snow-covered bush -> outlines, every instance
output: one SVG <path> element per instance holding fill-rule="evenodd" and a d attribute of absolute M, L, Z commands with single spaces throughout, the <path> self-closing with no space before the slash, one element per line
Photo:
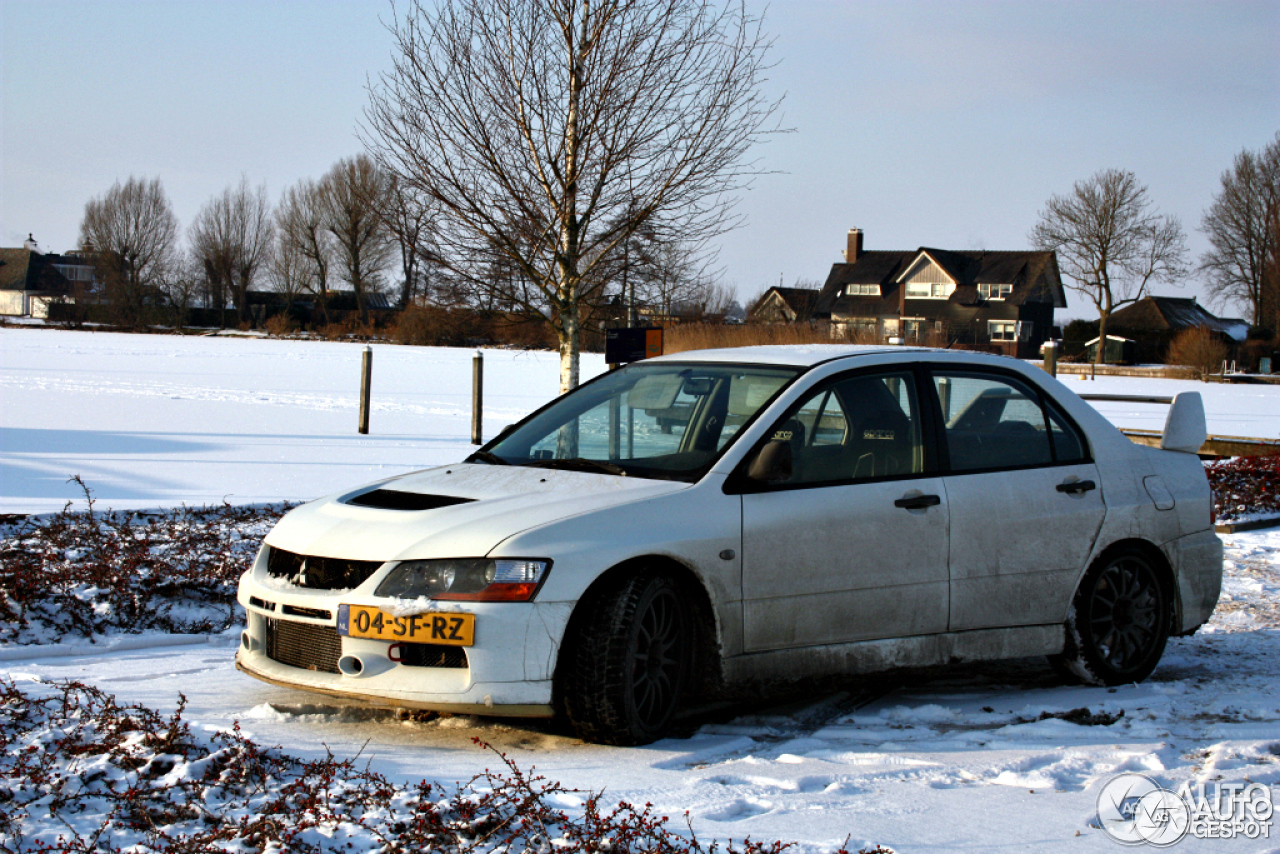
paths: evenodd
<path fill-rule="evenodd" d="M 778 854 L 792 846 L 781 842 L 702 845 L 695 836 L 670 830 L 668 817 L 625 803 L 602 810 L 599 795 L 576 791 L 521 769 L 495 750 L 498 766 L 449 791 L 425 781 L 401 786 L 351 759 L 333 757 L 307 762 L 256 744 L 236 729 L 212 733 L 195 731 L 182 719 L 183 705 L 168 717 L 140 705 L 123 706 L 98 689 L 76 682 L 23 685 L 0 680 L 0 851 L 98 852 L 123 850 L 175 854 L 234 851 L 280 854 L 342 850 L 405 854 L 409 852 L 534 854 L 586 854 L 590 852 L 668 854 Z M 877 847 L 861 854 L 891 854 Z"/>
<path fill-rule="evenodd" d="M 1242 457 L 1209 463 L 1205 466 L 1213 494 L 1214 511 L 1219 521 L 1255 516 L 1280 515 L 1280 455 Z"/>
<path fill-rule="evenodd" d="M 251 562 L 264 536 L 287 507 L 237 507 L 229 505 L 150 512 L 97 512 L 90 496 L 88 512 L 72 512 L 69 507 L 50 517 L 5 525 L 0 531 L 0 643 L 44 643 L 77 638 L 93 639 L 103 633 L 154 630 L 175 633 L 220 632 L 244 619 L 235 600 L 238 579 Z"/>

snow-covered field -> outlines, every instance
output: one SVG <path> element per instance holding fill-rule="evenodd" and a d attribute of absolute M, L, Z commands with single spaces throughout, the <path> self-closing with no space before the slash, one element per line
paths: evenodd
<path fill-rule="evenodd" d="M 0 648 L 0 672 L 16 680 L 75 678 L 166 713 L 186 694 L 186 719 L 209 729 L 240 724 L 256 741 L 305 757 L 356 755 L 396 781 L 465 781 L 494 760 L 470 741 L 476 735 L 508 752 L 517 764 L 579 789 L 606 791 L 605 802 L 652 803 L 660 814 L 689 817 L 701 840 L 740 838 L 795 840 L 801 852 L 883 844 L 899 852 L 1122 851 L 1094 825 L 1098 792 L 1120 771 L 1141 771 L 1172 790 L 1184 782 L 1265 784 L 1280 798 L 1280 529 L 1226 536 L 1228 580 L 1214 621 L 1194 637 L 1174 640 L 1154 676 L 1141 685 L 1106 690 L 1063 685 L 1039 659 L 839 683 L 746 708 L 706 711 L 688 722 L 687 735 L 635 750 L 587 745 L 547 725 L 451 718 L 421 721 L 262 684 L 233 670 L 236 631 L 210 637 L 128 636 L 87 644 Z M 83 497 L 66 478 L 80 474 L 103 506 L 128 507 L 305 499 L 394 473 L 457 459 L 469 451 L 471 351 L 375 346 L 371 435 L 356 434 L 360 345 L 126 335 L 0 328 L 0 513 L 44 512 Z M 1168 395 L 1186 386 L 1205 393 L 1211 433 L 1280 437 L 1280 389 L 1110 378 L 1094 382 L 1064 381 L 1078 391 Z M 557 393 L 554 354 L 486 351 L 485 431 L 488 436 Z M 1280 852 L 1280 828 L 1267 839 L 1184 839 L 1178 851 Z M 1160 429 L 1164 408 L 1099 405 L 1117 424 Z M 598 357 L 587 357 L 586 377 L 604 369 Z"/>
<path fill-rule="evenodd" d="M 0 483 L 0 513 L 54 511 L 83 495 L 67 478 L 78 473 L 105 505 L 116 509 L 219 503 L 245 504 L 314 498 L 356 484 L 459 459 L 470 452 L 472 350 L 373 345 L 370 434 L 357 433 L 362 344 L 219 337 L 138 335 L 18 328 L 0 329 Z M 558 358 L 555 353 L 485 350 L 484 433 L 489 437 L 558 394 Z M 601 356 L 584 357 L 584 380 L 605 369 Z"/>

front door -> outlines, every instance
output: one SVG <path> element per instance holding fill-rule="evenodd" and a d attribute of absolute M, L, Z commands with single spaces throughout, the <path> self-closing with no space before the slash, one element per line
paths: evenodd
<path fill-rule="evenodd" d="M 790 444 L 792 463 L 790 475 L 743 495 L 743 582 L 745 650 L 756 651 L 945 632 L 948 615 L 948 506 L 941 477 L 927 470 L 916 385 L 910 371 L 848 374 L 818 387 L 774 427 L 770 440 Z"/>

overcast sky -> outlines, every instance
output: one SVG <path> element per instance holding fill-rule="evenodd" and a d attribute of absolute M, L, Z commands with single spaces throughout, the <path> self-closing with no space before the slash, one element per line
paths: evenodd
<path fill-rule="evenodd" d="M 1206 248 L 1199 220 L 1236 152 L 1263 148 L 1280 130 L 1280 0 L 1250 2 L 954 0 L 775 0 L 766 10 L 767 29 L 777 38 L 769 93 L 785 95 L 784 122 L 796 131 L 758 149 L 766 174 L 742 200 L 750 224 L 722 239 L 722 266 L 744 300 L 771 284 L 824 281 L 852 226 L 864 229 L 866 249 L 1023 249 L 1044 200 L 1104 168 L 1129 169 L 1147 185 L 1159 211 L 1180 218 L 1196 257 Z M 205 201 L 245 174 L 254 185 L 265 182 L 272 198 L 301 178 L 318 178 L 339 158 L 356 153 L 367 81 L 388 67 L 387 0 L 0 0 L 3 107 L 0 246 L 19 246 L 30 232 L 46 252 L 74 248 L 85 201 L 131 175 L 161 177 L 185 229 Z M 1061 319 L 1091 312 L 1081 297 L 1070 294 Z M 1201 295 L 1196 281 L 1170 295 Z"/>

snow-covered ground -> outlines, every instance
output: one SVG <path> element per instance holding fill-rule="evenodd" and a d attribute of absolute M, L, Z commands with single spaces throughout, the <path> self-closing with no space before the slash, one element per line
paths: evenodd
<path fill-rule="evenodd" d="M 363 344 L 242 338 L 76 332 L 18 327 L 0 329 L 0 513 L 53 511 L 84 495 L 67 478 L 79 474 L 102 503 L 115 509 L 220 503 L 244 504 L 315 498 L 348 486 L 460 459 L 470 452 L 472 350 L 373 345 L 370 434 L 357 433 Z M 484 435 L 489 437 L 558 394 L 558 355 L 548 352 L 485 350 Z M 604 370 L 602 357 L 588 354 L 583 361 L 584 380 Z"/>
<path fill-rule="evenodd" d="M 737 709 L 706 710 L 688 722 L 686 735 L 634 750 L 587 745 L 547 725 L 458 718 L 416 720 L 259 683 L 231 666 L 237 632 L 210 637 L 132 636 L 99 643 L 0 648 L 0 671 L 17 680 L 74 678 L 167 713 L 186 694 L 186 719 L 214 729 L 239 722 L 256 740 L 304 757 L 355 755 L 397 781 L 462 781 L 495 762 L 470 741 L 479 735 L 527 767 L 574 788 L 606 791 L 605 802 L 653 803 L 661 814 L 689 817 L 702 841 L 745 837 L 797 841 L 801 852 L 883 844 L 899 852 L 1122 851 L 1094 825 L 1098 793 L 1118 772 L 1142 772 L 1172 790 L 1184 782 L 1264 784 L 1280 798 L 1280 529 L 1224 536 L 1228 557 L 1224 595 L 1212 623 L 1192 638 L 1174 640 L 1154 676 L 1141 685 L 1106 690 L 1064 685 L 1037 659 L 839 683 Z M 66 478 L 79 473 L 106 507 L 301 500 L 384 475 L 460 458 L 468 450 L 471 351 L 374 346 L 374 406 L 370 437 L 355 433 L 360 345 L 122 335 L 0 328 L 0 513 L 40 512 L 79 497 Z M 1205 393 L 1211 433 L 1280 437 L 1280 389 L 1110 378 L 1067 384 L 1093 392 L 1169 395 L 1185 385 Z M 555 395 L 557 372 L 553 354 L 486 351 L 486 435 Z M 1178 851 L 1280 852 L 1280 827 L 1268 839 L 1182 840 Z M 1106 414 L 1125 426 L 1160 428 L 1164 411 L 1132 408 Z M 598 357 L 587 357 L 587 376 L 603 369 Z"/>

